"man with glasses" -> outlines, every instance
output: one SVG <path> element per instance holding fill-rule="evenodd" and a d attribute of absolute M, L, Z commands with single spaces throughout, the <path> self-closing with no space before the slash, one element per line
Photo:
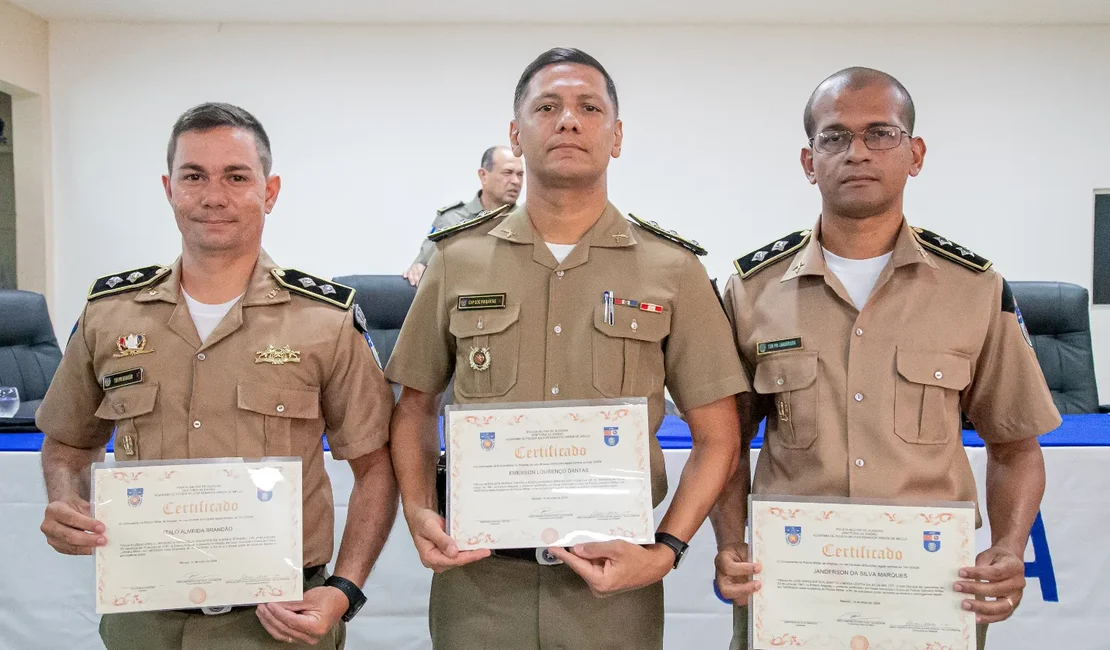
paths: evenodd
<path fill-rule="evenodd" d="M 809 145 L 801 150 L 801 163 L 807 179 L 822 192 L 822 213 L 814 229 L 795 232 L 737 259 L 723 297 L 743 362 L 755 390 L 750 400 L 741 395 L 742 461 L 711 515 L 718 543 L 717 580 L 722 595 L 735 601 L 733 648 L 748 647 L 746 599 L 760 588 L 760 566 L 750 562 L 744 538 L 747 494 L 953 501 L 977 501 L 975 483 L 961 437 L 961 411 L 972 419 L 987 450 L 986 498 L 993 545 L 977 557 L 974 567 L 963 568 L 952 589 L 968 596 L 963 606 L 977 615 L 979 648 L 983 648 L 987 624 L 1007 619 L 1021 602 L 1024 585 L 1024 549 L 1046 483 L 1043 459 L 1036 436 L 1056 428 L 1060 422 L 1009 286 L 989 261 L 939 235 L 908 225 L 903 214 L 903 191 L 908 178 L 920 174 L 927 148 L 914 134 L 914 104 L 904 86 L 888 74 L 865 68 L 848 68 L 824 80 L 813 93 L 803 114 Z M 748 450 L 760 421 L 767 416 L 766 434 L 751 489 Z"/>

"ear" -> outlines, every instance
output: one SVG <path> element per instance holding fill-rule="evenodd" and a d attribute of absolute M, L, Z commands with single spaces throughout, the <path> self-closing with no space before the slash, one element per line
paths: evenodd
<path fill-rule="evenodd" d="M 163 175 L 161 178 L 167 200 L 172 203 L 172 195 L 171 180 L 169 176 Z"/>
<path fill-rule="evenodd" d="M 614 135 L 615 135 L 614 144 L 611 154 L 612 158 L 619 158 L 621 152 L 621 148 L 623 140 L 623 122 L 619 119 L 616 121 Z"/>
<path fill-rule="evenodd" d="M 813 150 L 809 147 L 802 147 L 800 155 L 800 161 L 804 174 L 811 185 L 817 182 L 816 176 L 814 171 Z"/>
<path fill-rule="evenodd" d="M 484 185 L 486 179 L 490 173 L 485 168 L 479 167 L 478 172 L 478 176 L 480 183 Z"/>
<path fill-rule="evenodd" d="M 519 158 L 523 156 L 523 151 L 519 143 L 519 135 L 520 133 L 516 118 L 510 122 L 509 136 L 510 144 L 514 156 Z"/>
<path fill-rule="evenodd" d="M 266 209 L 266 214 L 269 214 L 272 210 L 277 200 L 281 186 L 281 180 L 279 175 L 271 175 L 266 182 L 266 199 L 265 203 Z"/>
<path fill-rule="evenodd" d="M 926 145 L 923 139 L 919 137 L 913 137 L 911 140 L 912 163 L 909 172 L 910 177 L 916 177 L 921 171 L 923 167 L 926 150 Z"/>

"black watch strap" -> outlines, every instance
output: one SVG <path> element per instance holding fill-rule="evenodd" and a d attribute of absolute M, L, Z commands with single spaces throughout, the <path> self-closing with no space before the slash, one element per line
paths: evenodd
<path fill-rule="evenodd" d="M 337 576 L 331 576 L 325 580 L 324 586 L 337 588 L 344 593 L 348 600 L 349 606 L 342 618 L 346 622 L 350 622 L 363 606 L 367 600 L 361 589 L 354 583 L 344 578 Z"/>
<path fill-rule="evenodd" d="M 655 536 L 655 541 L 668 547 L 675 553 L 675 561 L 673 565 L 673 569 L 678 569 L 688 548 L 688 544 L 674 536 L 664 532 L 657 532 Z"/>

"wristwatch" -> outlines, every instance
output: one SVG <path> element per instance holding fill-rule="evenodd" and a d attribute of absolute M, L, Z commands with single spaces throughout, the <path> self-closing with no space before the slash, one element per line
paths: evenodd
<path fill-rule="evenodd" d="M 359 587 L 354 583 L 344 578 L 332 575 L 326 579 L 324 586 L 338 588 L 347 598 L 349 603 L 349 607 L 342 617 L 342 621 L 349 622 L 354 618 L 366 602 L 367 598 Z"/>
<path fill-rule="evenodd" d="M 657 532 L 655 536 L 656 543 L 663 544 L 672 550 L 675 554 L 675 561 L 673 565 L 673 569 L 678 569 L 682 562 L 688 547 L 687 543 L 674 536 L 664 532 Z"/>

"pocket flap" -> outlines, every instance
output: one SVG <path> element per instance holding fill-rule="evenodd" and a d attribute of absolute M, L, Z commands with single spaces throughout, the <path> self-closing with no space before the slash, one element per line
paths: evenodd
<path fill-rule="evenodd" d="M 106 392 L 95 414 L 99 418 L 105 420 L 122 420 L 137 417 L 149 413 L 154 409 L 158 388 L 158 383 L 150 383 L 113 389 Z"/>
<path fill-rule="evenodd" d="M 615 305 L 614 310 L 612 327 L 605 320 L 605 309 L 600 306 L 595 307 L 594 325 L 597 330 L 610 337 L 651 342 L 658 342 L 668 335 L 670 330 L 670 318 L 667 312 L 647 312 L 621 305 Z"/>
<path fill-rule="evenodd" d="M 783 353 L 762 360 L 757 364 L 753 385 L 758 394 L 773 394 L 782 392 L 800 390 L 808 387 L 816 381 L 818 358 L 816 351 Z"/>
<path fill-rule="evenodd" d="M 937 386 L 953 390 L 962 390 L 970 383 L 970 359 L 956 353 L 929 352 L 913 351 L 900 348 L 897 351 L 897 370 L 904 379 L 913 383 Z"/>
<path fill-rule="evenodd" d="M 450 314 L 449 331 L 458 338 L 465 338 L 500 333 L 516 322 L 519 317 L 519 304 L 509 305 L 502 309 L 494 309 L 470 311 L 455 311 Z"/>
<path fill-rule="evenodd" d="M 291 418 L 314 419 L 319 417 L 319 391 L 315 389 L 295 388 L 252 382 L 240 381 L 237 386 L 238 408 L 269 416 Z"/>

